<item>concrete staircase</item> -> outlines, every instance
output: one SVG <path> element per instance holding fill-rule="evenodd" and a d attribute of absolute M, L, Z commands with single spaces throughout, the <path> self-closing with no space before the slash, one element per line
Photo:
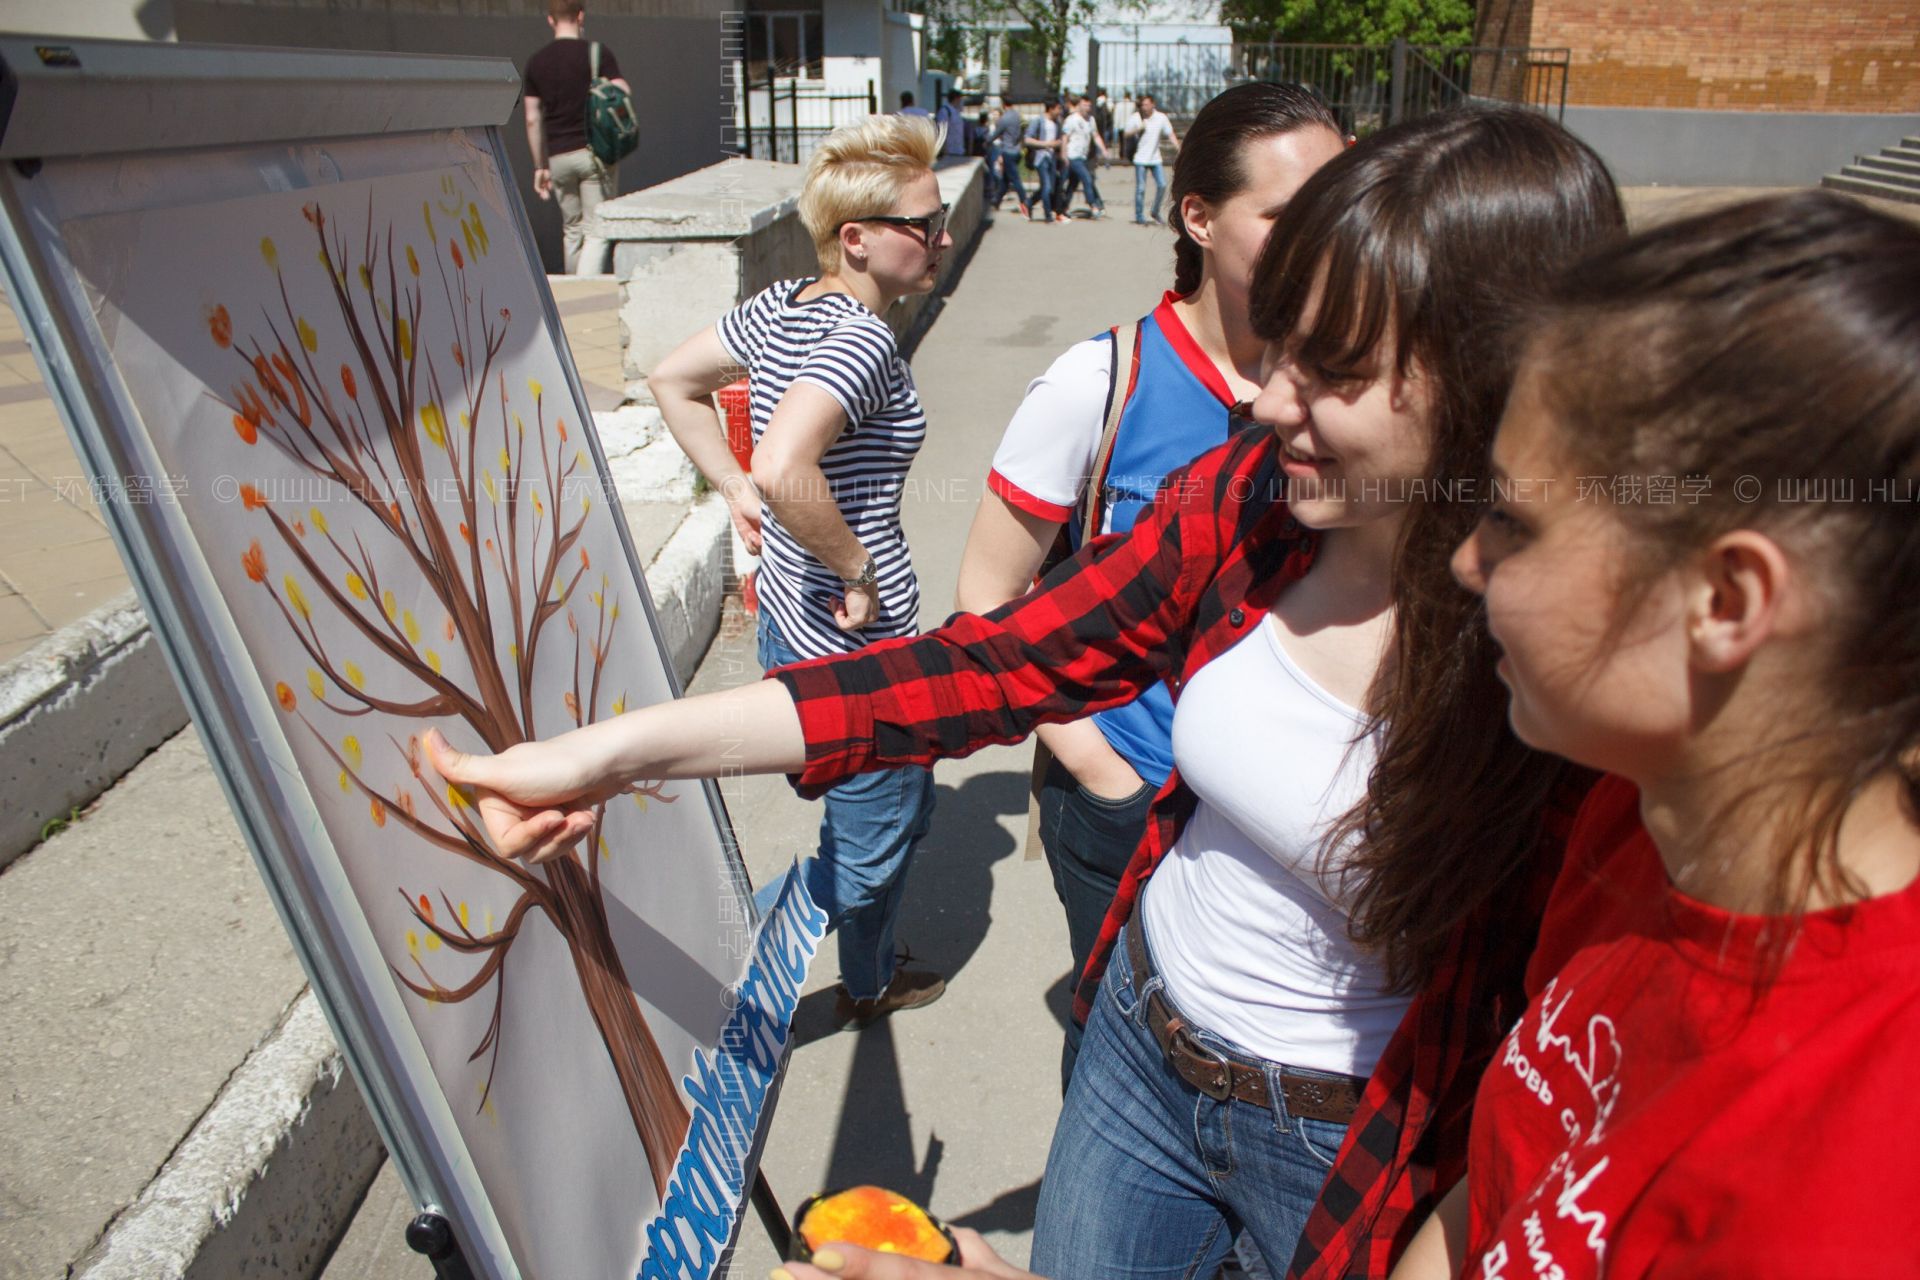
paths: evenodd
<path fill-rule="evenodd" d="M 1885 148 L 1875 156 L 1858 156 L 1855 163 L 1844 166 L 1839 173 L 1826 175 L 1821 182 L 1824 187 L 1854 193 L 1920 205 L 1920 136 L 1906 136 L 1898 144 Z"/>

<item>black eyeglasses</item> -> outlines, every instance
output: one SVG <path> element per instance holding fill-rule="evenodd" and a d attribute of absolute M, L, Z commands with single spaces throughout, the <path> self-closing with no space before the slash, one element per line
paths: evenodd
<path fill-rule="evenodd" d="M 917 216 L 891 215 L 876 215 L 848 220 L 848 222 L 865 222 L 878 223 L 918 231 L 922 244 L 930 248 L 936 246 L 946 231 L 951 205 L 943 203 L 937 213 Z"/>

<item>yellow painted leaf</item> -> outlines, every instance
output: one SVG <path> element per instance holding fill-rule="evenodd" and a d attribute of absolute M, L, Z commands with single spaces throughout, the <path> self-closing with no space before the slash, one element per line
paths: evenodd
<path fill-rule="evenodd" d="M 458 787 L 452 784 L 447 785 L 447 794 L 450 805 L 457 810 L 464 810 L 469 806 L 469 802 L 464 793 L 460 791 Z"/>
<path fill-rule="evenodd" d="M 371 272 L 368 265 L 362 264 L 359 268 L 359 277 L 362 287 L 368 291 L 372 290 L 373 284 Z"/>
<path fill-rule="evenodd" d="M 611 710 L 614 715 L 619 715 L 624 713 L 626 706 L 626 700 L 624 694 L 612 702 Z"/>
<path fill-rule="evenodd" d="M 403 358 L 411 360 L 414 354 L 413 338 L 408 320 L 404 317 L 398 317 L 395 322 L 400 351 Z"/>
<path fill-rule="evenodd" d="M 499 454 L 499 466 L 504 475 L 512 475 L 512 464 L 510 452 L 507 448 L 502 447 Z"/>
<path fill-rule="evenodd" d="M 389 589 L 383 592 L 382 599 L 383 612 L 390 621 L 394 618 L 397 610 L 397 600 L 393 591 Z"/>
<path fill-rule="evenodd" d="M 364 673 L 355 663 L 349 662 L 344 665 L 343 671 L 350 684 L 357 688 L 364 687 Z"/>
<path fill-rule="evenodd" d="M 429 241 L 437 243 L 437 236 L 432 217 L 430 201 L 423 201 L 423 215 Z"/>
<path fill-rule="evenodd" d="M 324 680 L 320 672 L 314 669 L 309 669 L 308 676 L 308 685 L 315 699 L 323 698 L 326 690 Z"/>
<path fill-rule="evenodd" d="M 296 319 L 296 330 L 302 346 L 310 353 L 317 351 L 317 333 L 303 316 Z"/>
<path fill-rule="evenodd" d="M 355 598 L 363 600 L 367 598 L 367 590 L 364 582 L 357 573 L 350 572 L 346 575 L 345 583 L 348 590 Z"/>
<path fill-rule="evenodd" d="M 445 423 L 441 409 L 437 404 L 429 403 L 421 407 L 420 416 L 423 429 L 430 441 L 438 447 L 444 447 L 446 442 Z"/>
<path fill-rule="evenodd" d="M 351 793 L 352 789 L 352 782 L 348 771 L 342 770 L 339 776 L 339 786 L 343 793 Z"/>
<path fill-rule="evenodd" d="M 430 668 L 435 674 L 439 674 L 441 670 L 441 660 L 438 654 L 432 650 L 427 650 L 424 656 Z"/>
<path fill-rule="evenodd" d="M 470 928 L 469 919 L 469 911 L 468 904 L 463 901 L 457 906 L 457 914 L 463 928 Z"/>
<path fill-rule="evenodd" d="M 417 277 L 420 273 L 418 258 L 413 247 L 409 244 L 406 249 L 406 255 L 410 273 Z"/>
<path fill-rule="evenodd" d="M 538 381 L 530 378 L 527 383 L 530 394 L 537 400 L 541 398 L 543 391 L 542 384 Z"/>
<path fill-rule="evenodd" d="M 363 753 L 361 745 L 356 736 L 347 736 L 342 743 L 343 753 L 350 767 L 356 771 L 362 767 Z"/>
<path fill-rule="evenodd" d="M 498 497 L 493 478 L 490 471 L 483 470 L 482 475 L 483 486 L 489 501 L 497 503 Z"/>
<path fill-rule="evenodd" d="M 603 860 L 610 859 L 611 854 L 606 840 L 604 836 L 599 839 L 598 844 L 599 853 Z"/>
<path fill-rule="evenodd" d="M 419 936 L 416 930 L 408 930 L 405 935 L 407 950 L 417 961 L 419 953 Z"/>
<path fill-rule="evenodd" d="M 302 617 L 310 618 L 310 610 L 298 583 L 292 575 L 287 575 L 283 580 L 283 586 L 287 595 L 289 603 Z"/>
<path fill-rule="evenodd" d="M 412 612 L 408 611 L 403 614 L 403 626 L 405 635 L 410 643 L 418 644 L 421 638 L 421 631 Z"/>
<path fill-rule="evenodd" d="M 310 508 L 309 517 L 314 528 L 323 535 L 328 534 L 329 530 L 325 517 L 317 507 Z"/>
<path fill-rule="evenodd" d="M 270 269 L 278 270 L 278 263 L 277 248 L 271 238 L 263 238 L 260 243 L 260 251 L 264 260 Z"/>
<path fill-rule="evenodd" d="M 430 952 L 439 950 L 442 945 L 441 940 L 436 934 L 428 933 L 424 939 L 424 946 Z"/>
<path fill-rule="evenodd" d="M 639 809 L 646 811 L 648 807 L 646 796 L 637 792 L 632 794 L 632 798 Z"/>

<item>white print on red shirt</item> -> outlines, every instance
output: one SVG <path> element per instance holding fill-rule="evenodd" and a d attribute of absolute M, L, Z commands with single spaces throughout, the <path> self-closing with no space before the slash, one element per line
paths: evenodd
<path fill-rule="evenodd" d="M 1584 1130 L 1577 1112 L 1572 1106 L 1562 1106 L 1557 1114 L 1570 1146 L 1553 1160 L 1527 1199 L 1539 1201 L 1557 1178 L 1560 1185 L 1553 1197 L 1554 1216 L 1586 1227 L 1586 1242 L 1598 1267 L 1604 1266 L 1609 1221 L 1604 1212 L 1582 1208 L 1581 1198 L 1610 1164 L 1606 1156 L 1582 1171 L 1575 1166 L 1574 1149 L 1579 1145 L 1593 1146 L 1601 1141 L 1620 1094 L 1620 1069 L 1625 1056 L 1612 1019 L 1600 1013 L 1589 1018 L 1582 1038 L 1562 1033 L 1556 1028 L 1574 993 L 1571 988 L 1561 995 L 1557 978 L 1547 984 L 1539 999 L 1539 1025 L 1529 1038 L 1521 1024 L 1507 1037 L 1499 1067 L 1512 1073 L 1531 1094 L 1550 1110 L 1556 1106 L 1551 1080 L 1526 1056 L 1527 1043 L 1543 1058 L 1554 1050 L 1586 1087 L 1594 1107 L 1590 1127 Z M 1546 1245 L 1544 1228 L 1537 1210 L 1523 1221 L 1532 1273 L 1543 1280 L 1564 1280 L 1565 1274 Z M 1483 1257 L 1482 1271 L 1487 1280 L 1505 1276 L 1510 1255 L 1503 1241 Z"/>
<path fill-rule="evenodd" d="M 1612 1019 L 1601 1013 L 1588 1019 L 1583 1057 L 1572 1036 L 1557 1033 L 1556 1024 L 1574 994 L 1571 989 L 1555 1003 L 1557 978 L 1549 981 L 1540 998 L 1540 1024 L 1533 1038 L 1538 1053 L 1557 1047 L 1566 1063 L 1586 1085 L 1594 1106 L 1591 1132 L 1586 1135 L 1587 1146 L 1599 1144 L 1620 1096 L 1619 1074 L 1624 1055 Z M 1551 1089 L 1543 1081 L 1538 1089 L 1530 1082 L 1538 1076 L 1529 1063 L 1524 1072 L 1517 1069 L 1525 1060 L 1519 1049 L 1519 1027 L 1508 1041 L 1507 1058 L 1517 1058 L 1514 1067 L 1544 1105 L 1552 1106 Z M 1581 1128 L 1576 1114 L 1571 1107 L 1562 1109 L 1559 1117 L 1571 1143 L 1580 1140 Z"/>

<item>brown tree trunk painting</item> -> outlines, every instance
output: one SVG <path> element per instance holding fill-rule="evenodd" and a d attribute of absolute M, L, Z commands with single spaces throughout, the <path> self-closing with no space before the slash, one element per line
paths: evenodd
<path fill-rule="evenodd" d="M 230 394 L 233 429 L 247 446 L 266 442 L 362 514 L 337 531 L 317 504 L 305 511 L 254 485 L 241 486 L 242 502 L 267 525 L 240 555 L 246 576 L 271 598 L 309 664 L 303 690 L 277 680 L 274 696 L 339 766 L 341 788 L 364 796 L 370 822 L 482 867 L 509 882 L 515 899 L 502 920 L 471 927 L 467 903 L 397 885 L 418 928 L 407 935 L 408 962 L 391 964 L 397 980 L 423 1000 L 454 1005 L 493 991 L 493 1014 L 469 1061 L 490 1055 L 479 1108 L 487 1107 L 503 1034 L 504 968 L 515 943 L 536 914 L 564 938 L 587 1012 L 598 1029 L 661 1198 L 690 1118 L 623 969 L 600 892 L 605 804 L 581 850 L 536 868 L 507 860 L 492 847 L 465 794 L 428 777 L 415 734 L 387 733 L 382 744 L 326 735 L 303 702 L 349 719 L 376 713 L 403 720 L 456 719 L 493 752 L 535 736 L 536 659 L 554 644 L 571 647 L 571 687 L 559 698 L 568 723 L 582 725 L 626 707 L 601 684 L 621 611 L 604 574 L 590 587 L 591 562 L 579 538 L 597 491 L 596 474 L 535 381 L 510 393 L 500 359 L 513 319 L 505 307 L 489 314 L 482 289 L 469 286 L 468 263 L 491 252 L 484 218 L 448 179 L 440 199 L 422 206 L 426 254 L 368 218 L 354 253 L 319 203 L 304 208 L 345 334 L 346 356 L 334 373 L 317 331 L 295 307 L 276 245 L 263 239 L 260 252 L 278 280 L 281 306 L 243 335 L 223 305 L 208 311 L 208 335 L 240 361 Z M 425 588 L 438 617 L 418 618 L 380 573 L 402 562 Z M 332 652 L 315 614 L 380 658 L 371 672 Z M 451 986 L 433 977 L 426 961 L 441 950 L 479 963 Z M 655 784 L 632 795 L 637 804 L 675 799 Z M 368 769 L 372 752 L 392 749 L 394 768 Z"/>

